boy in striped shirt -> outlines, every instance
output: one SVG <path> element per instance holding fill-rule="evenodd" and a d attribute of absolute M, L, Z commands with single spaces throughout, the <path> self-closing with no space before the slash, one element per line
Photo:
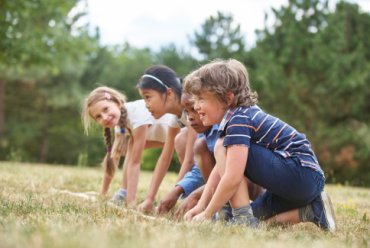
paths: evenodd
<path fill-rule="evenodd" d="M 209 219 L 227 202 L 231 203 L 233 216 L 230 224 L 245 224 L 252 227 L 257 227 L 260 219 L 270 222 L 289 223 L 296 223 L 310 221 L 325 230 L 335 231 L 335 219 L 330 200 L 324 191 L 325 177 L 310 144 L 305 135 L 279 119 L 266 113 L 257 106 L 257 94 L 251 90 L 247 71 L 244 65 L 233 59 L 228 60 L 216 60 L 201 67 L 187 76 L 184 81 L 184 91 L 192 95 L 195 102 L 194 108 L 198 113 L 204 125 L 219 124 L 219 138 L 215 146 L 216 167 L 212 171 L 201 198 L 196 206 L 185 214 L 184 219 L 201 221 Z M 246 182 L 246 177 L 265 188 L 266 192 L 251 203 Z"/>

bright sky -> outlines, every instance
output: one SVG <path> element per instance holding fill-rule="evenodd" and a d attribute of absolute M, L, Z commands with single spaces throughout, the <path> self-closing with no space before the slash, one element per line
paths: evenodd
<path fill-rule="evenodd" d="M 149 47 L 155 50 L 170 43 L 174 43 L 185 48 L 189 45 L 189 41 L 188 37 L 193 35 L 195 30 L 200 30 L 202 24 L 210 15 L 215 16 L 218 10 L 224 13 L 232 13 L 235 22 L 241 25 L 241 30 L 246 36 L 246 41 L 249 48 L 254 45 L 255 39 L 254 30 L 264 28 L 264 16 L 266 12 L 270 13 L 271 6 L 277 8 L 288 3 L 288 0 L 186 0 L 179 1 L 173 0 L 157 0 L 153 1 L 149 0 L 144 1 L 142 0 L 126 1 L 122 0 L 85 0 L 87 5 L 88 17 L 88 21 L 94 27 L 100 27 L 101 41 L 103 45 L 110 45 L 121 44 L 126 41 L 135 47 L 140 48 Z M 363 11 L 370 11 L 370 0 L 349 0 L 359 4 Z M 333 6 L 339 0 L 330 0 L 330 5 Z"/>

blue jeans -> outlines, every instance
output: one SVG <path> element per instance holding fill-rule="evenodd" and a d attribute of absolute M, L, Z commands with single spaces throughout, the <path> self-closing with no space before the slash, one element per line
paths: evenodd
<path fill-rule="evenodd" d="M 250 145 L 247 166 L 244 175 L 256 184 L 260 185 L 266 189 L 265 193 L 257 198 L 251 205 L 255 217 L 262 219 L 267 219 L 277 214 L 301 207 L 307 205 L 319 196 L 324 187 L 325 179 L 321 173 L 308 167 L 303 167 L 298 159 L 293 157 L 289 158 L 285 158 L 274 152 L 261 146 L 254 144 Z"/>

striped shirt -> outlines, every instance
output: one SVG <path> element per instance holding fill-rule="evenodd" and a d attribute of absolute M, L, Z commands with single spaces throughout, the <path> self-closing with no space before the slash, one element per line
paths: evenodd
<path fill-rule="evenodd" d="M 261 110 L 257 105 L 247 107 L 239 107 L 228 110 L 219 126 L 219 131 L 220 137 L 225 137 L 223 144 L 225 146 L 236 145 L 245 145 L 249 147 L 251 143 L 259 145 L 267 148 L 286 158 L 291 157 L 297 157 L 301 163 L 302 166 L 311 168 L 324 174 L 312 149 L 310 143 L 304 134 L 299 132 L 291 126 L 277 118 L 268 114 Z"/>

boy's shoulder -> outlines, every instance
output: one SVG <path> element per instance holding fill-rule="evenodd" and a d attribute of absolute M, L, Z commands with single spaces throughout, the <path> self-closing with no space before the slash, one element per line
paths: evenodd
<path fill-rule="evenodd" d="M 244 116 L 248 118 L 252 118 L 252 116 L 256 114 L 258 112 L 263 112 L 263 111 L 260 107 L 256 105 L 251 105 L 253 106 L 241 106 L 234 109 L 230 111 L 230 120 L 231 118 L 231 117 Z"/>
<path fill-rule="evenodd" d="M 225 126 L 229 124 L 230 122 L 237 123 L 240 121 L 244 122 L 246 118 L 247 119 L 253 120 L 257 113 L 263 112 L 260 107 L 259 108 L 256 104 L 251 106 L 241 106 L 234 108 L 228 110 L 221 121 L 219 130 L 224 130 Z"/>
<path fill-rule="evenodd" d="M 236 121 L 240 118 L 249 118 L 249 113 L 251 109 L 253 106 L 241 106 L 239 107 L 231 108 L 227 110 L 220 124 L 219 125 L 219 130 L 224 130 L 226 126 L 231 122 L 229 121 Z"/>

